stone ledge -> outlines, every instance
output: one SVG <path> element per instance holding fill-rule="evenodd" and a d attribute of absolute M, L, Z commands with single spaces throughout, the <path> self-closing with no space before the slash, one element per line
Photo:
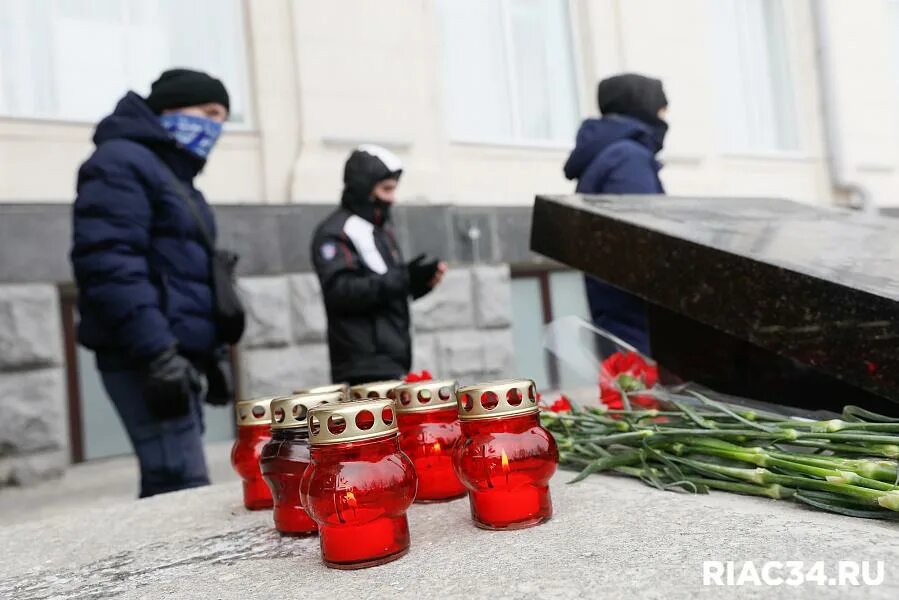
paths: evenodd
<path fill-rule="evenodd" d="M 636 481 L 597 475 L 575 485 L 564 484 L 574 474 L 561 471 L 551 482 L 555 515 L 547 524 L 524 530 L 488 533 L 471 525 L 467 500 L 411 507 L 409 514 L 412 545 L 406 557 L 379 567 L 357 571 L 333 571 L 322 566 L 317 538 L 282 538 L 272 530 L 270 511 L 247 512 L 240 504 L 240 485 L 232 483 L 78 511 L 44 520 L 0 528 L 0 546 L 6 548 L 0 574 L 0 596 L 23 600 L 48 597 L 199 598 L 215 598 L 268 599 L 301 588 L 303 599 L 363 598 L 440 599 L 505 598 L 650 598 L 684 600 L 698 597 L 827 599 L 847 597 L 846 589 L 809 586 L 703 588 L 702 563 L 706 560 L 823 561 L 834 570 L 838 560 L 885 561 L 885 583 L 860 590 L 866 598 L 892 600 L 899 592 L 899 547 L 895 542 L 895 527 L 890 524 L 821 513 L 794 504 L 722 493 L 693 495 L 656 491 Z"/>

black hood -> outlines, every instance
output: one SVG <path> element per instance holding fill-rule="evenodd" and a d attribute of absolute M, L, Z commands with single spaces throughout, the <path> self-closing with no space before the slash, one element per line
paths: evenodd
<path fill-rule="evenodd" d="M 602 115 L 619 114 L 633 117 L 652 126 L 658 125 L 662 122 L 658 115 L 659 110 L 669 104 L 660 80 L 636 74 L 622 74 L 602 80 L 598 85 L 597 96 L 599 110 Z"/>
<path fill-rule="evenodd" d="M 101 120 L 97 126 L 93 138 L 94 143 L 98 146 L 107 141 L 118 139 L 127 139 L 148 147 L 167 164 L 178 177 L 185 180 L 190 180 L 200 172 L 205 164 L 204 160 L 179 147 L 176 141 L 161 125 L 158 117 L 149 107 L 144 99 L 137 94 L 129 91 L 117 104 L 112 114 Z"/>
<path fill-rule="evenodd" d="M 352 152 L 345 165 L 344 176 L 344 188 L 341 201 L 342 206 L 370 222 L 381 225 L 389 219 L 390 205 L 372 197 L 372 190 L 378 182 L 391 178 L 399 179 L 402 173 L 402 165 L 397 157 L 391 152 L 381 147 L 372 145 L 363 145 Z"/>

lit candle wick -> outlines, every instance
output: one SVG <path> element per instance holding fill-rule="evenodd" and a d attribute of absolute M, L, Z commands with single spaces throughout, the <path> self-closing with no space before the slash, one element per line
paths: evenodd
<path fill-rule="evenodd" d="M 506 482 L 508 486 L 509 480 L 509 474 L 510 472 L 509 461 L 504 449 L 501 449 L 501 465 L 502 469 L 505 474 Z"/>

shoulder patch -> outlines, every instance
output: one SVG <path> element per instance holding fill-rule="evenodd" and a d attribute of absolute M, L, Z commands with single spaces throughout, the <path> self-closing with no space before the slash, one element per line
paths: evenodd
<path fill-rule="evenodd" d="M 321 256 L 324 260 L 329 261 L 336 257 L 337 251 L 337 247 L 335 243 L 331 242 L 326 242 L 320 246 L 319 252 Z"/>

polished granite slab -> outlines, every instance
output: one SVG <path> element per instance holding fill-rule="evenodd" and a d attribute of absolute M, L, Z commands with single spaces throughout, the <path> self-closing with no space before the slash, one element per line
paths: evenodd
<path fill-rule="evenodd" d="M 713 385 L 729 378 L 707 381 L 724 368 L 731 367 L 730 377 L 745 378 L 746 385 L 722 391 L 745 394 L 756 378 L 793 369 L 800 374 L 798 382 L 754 391 L 761 400 L 779 401 L 771 397 L 778 389 L 787 394 L 831 395 L 822 405 L 845 404 L 849 400 L 883 408 L 879 398 L 899 401 L 899 221 L 775 199 L 687 198 L 651 196 L 574 196 L 539 196 L 533 209 L 532 250 L 638 295 L 649 302 L 654 353 L 664 366 L 686 362 L 685 377 L 708 371 L 705 383 Z M 814 407 L 816 398 L 802 398 L 790 403 Z M 770 360 L 770 369 L 748 363 Z M 660 349 L 670 359 L 666 362 L 656 350 Z"/>

